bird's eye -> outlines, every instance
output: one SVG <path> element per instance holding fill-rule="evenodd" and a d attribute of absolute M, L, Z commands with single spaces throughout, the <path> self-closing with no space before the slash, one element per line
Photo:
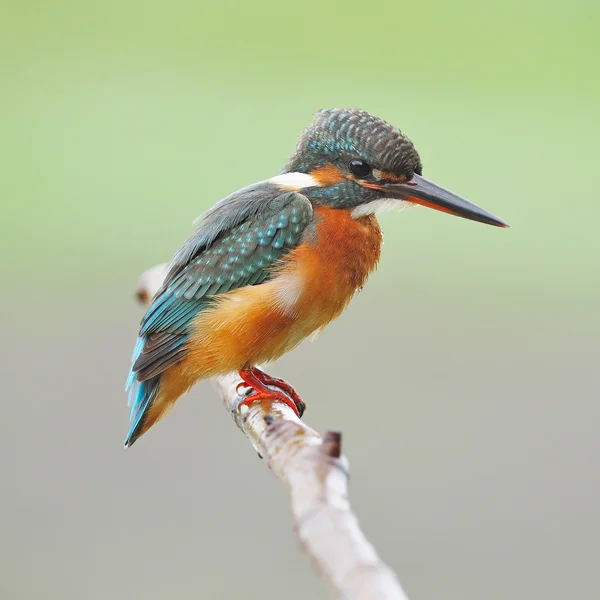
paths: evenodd
<path fill-rule="evenodd" d="M 349 163 L 349 168 L 352 174 L 359 178 L 363 179 L 367 177 L 371 174 L 372 170 L 369 164 L 361 160 L 357 159 L 353 160 Z"/>

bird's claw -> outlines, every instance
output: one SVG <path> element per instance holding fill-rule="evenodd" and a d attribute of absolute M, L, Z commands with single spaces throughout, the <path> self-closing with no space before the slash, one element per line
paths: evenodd
<path fill-rule="evenodd" d="M 238 409 L 243 405 L 247 406 L 255 402 L 263 400 L 277 400 L 285 404 L 291 408 L 300 419 L 306 410 L 306 405 L 290 384 L 281 379 L 272 377 L 257 368 L 239 371 L 240 376 L 243 381 L 238 384 L 235 391 L 240 395 L 243 388 L 246 388 L 245 397 L 241 398 L 235 408 Z M 249 390 L 255 393 L 248 395 Z"/>

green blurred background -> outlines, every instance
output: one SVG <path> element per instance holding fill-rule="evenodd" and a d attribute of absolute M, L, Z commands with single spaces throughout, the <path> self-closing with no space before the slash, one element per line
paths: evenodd
<path fill-rule="evenodd" d="M 234 427 L 209 384 L 201 384 L 182 400 L 169 418 L 126 453 L 122 449 L 128 415 L 123 385 L 141 313 L 132 296 L 137 276 L 150 265 L 167 260 L 192 231 L 191 220 L 230 191 L 278 173 L 317 108 L 361 107 L 403 128 L 421 152 L 426 176 L 478 203 L 513 226 L 503 231 L 421 209 L 381 217 L 386 237 L 381 267 L 347 312 L 318 339 L 282 359 L 273 372 L 291 380 L 308 402 L 307 421 L 317 429 L 341 428 L 352 469 L 351 498 L 367 535 L 399 575 L 412 600 L 598 597 L 600 544 L 599 337 L 598 140 L 600 136 L 600 5 L 595 1 L 418 2 L 217 2 L 6 0 L 0 3 L 0 161 L 2 294 L 0 367 L 3 386 L 0 428 L 0 598 L 66 598 L 327 598 L 327 593 L 296 546 L 283 490 Z"/>

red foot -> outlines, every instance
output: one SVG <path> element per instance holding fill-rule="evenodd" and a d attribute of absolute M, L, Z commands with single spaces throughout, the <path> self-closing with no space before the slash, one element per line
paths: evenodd
<path fill-rule="evenodd" d="M 267 399 L 275 399 L 280 401 L 291 407 L 300 419 L 305 411 L 306 406 L 294 389 L 286 382 L 280 379 L 272 377 L 254 367 L 253 368 L 239 371 L 239 375 L 248 386 L 254 389 L 256 393 L 251 395 L 243 400 L 240 405 L 248 405 L 256 401 Z M 284 391 L 273 390 L 268 385 L 272 385 Z"/>

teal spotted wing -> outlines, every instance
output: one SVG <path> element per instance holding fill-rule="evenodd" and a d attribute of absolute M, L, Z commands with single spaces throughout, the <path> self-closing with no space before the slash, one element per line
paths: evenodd
<path fill-rule="evenodd" d="M 245 203 L 245 220 L 235 219 L 231 213 L 240 207 L 223 204 L 209 211 L 196 232 L 173 259 L 166 280 L 142 320 L 138 342 L 134 350 L 128 384 L 130 391 L 129 401 L 132 406 L 132 431 L 136 428 L 155 392 L 160 374 L 170 366 L 182 359 L 185 354 L 190 325 L 198 313 L 210 305 L 214 296 L 249 285 L 258 285 L 269 278 L 273 267 L 292 249 L 298 245 L 307 226 L 313 218 L 312 206 L 306 197 L 296 193 L 285 193 L 264 201 L 249 212 Z M 233 227 L 225 229 L 223 224 L 234 223 Z M 220 215 L 221 211 L 231 211 L 226 216 Z"/>

